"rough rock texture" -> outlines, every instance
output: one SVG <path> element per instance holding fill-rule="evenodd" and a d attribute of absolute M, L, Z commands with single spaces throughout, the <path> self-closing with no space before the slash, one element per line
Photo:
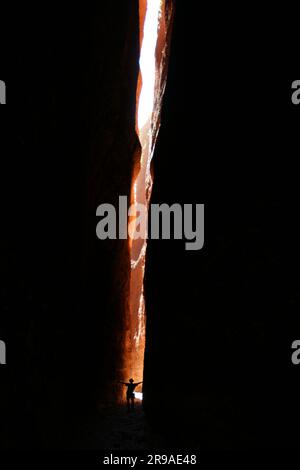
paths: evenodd
<path fill-rule="evenodd" d="M 174 7 L 174 1 L 164 1 L 156 3 L 159 9 L 156 43 L 154 46 L 152 67 L 148 66 L 146 73 L 151 74 L 150 69 L 153 68 L 152 73 L 155 74 L 153 84 L 153 109 L 149 109 L 148 121 L 141 128 L 137 130 L 142 150 L 140 157 L 140 161 L 135 167 L 133 182 L 133 196 L 132 204 L 148 206 L 150 200 L 152 185 L 151 162 L 159 128 L 162 103 L 166 82 Z M 132 267 L 130 285 L 130 326 L 126 343 L 126 352 L 125 356 L 127 372 L 127 378 L 132 377 L 139 382 L 143 376 L 145 341 L 145 306 L 143 289 L 147 242 L 144 237 L 131 241 L 131 253 Z M 137 95 L 137 123 L 139 122 L 138 113 L 143 105 L 144 99 L 143 95 L 151 93 L 147 86 L 147 79 L 143 65 L 139 75 Z M 143 0 L 140 3 L 140 41 L 150 41 L 143 36 L 145 16 L 147 1 Z M 146 51 L 146 54 L 151 54 L 151 51 Z M 151 56 L 146 59 L 151 61 Z M 140 64 L 143 64 L 143 57 Z"/>

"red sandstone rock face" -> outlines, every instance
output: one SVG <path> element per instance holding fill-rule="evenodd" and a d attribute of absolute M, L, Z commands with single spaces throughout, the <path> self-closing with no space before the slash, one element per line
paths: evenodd
<path fill-rule="evenodd" d="M 155 53 L 156 67 L 156 78 L 154 86 L 154 106 L 152 115 L 142 129 L 137 128 L 142 148 L 140 159 L 135 165 L 132 183 L 134 187 L 131 202 L 145 205 L 149 205 L 152 189 L 151 162 L 155 144 L 160 125 L 160 115 L 167 74 L 168 56 L 173 15 L 173 2 L 167 2 L 163 1 L 161 13 L 159 17 L 157 44 Z M 143 291 L 147 240 L 132 240 L 130 244 L 132 265 L 130 284 L 130 310 L 125 343 L 125 354 L 126 364 L 124 381 L 130 377 L 134 377 L 136 381 L 140 381 L 143 375 L 145 342 L 145 304 Z M 142 46 L 145 17 L 147 5 L 147 0 L 140 0 L 140 45 Z M 137 103 L 136 122 L 138 122 L 138 112 L 142 87 L 142 76 L 140 72 L 137 90 Z"/>
<path fill-rule="evenodd" d="M 102 68 L 103 56 L 95 57 L 95 68 L 102 74 L 99 78 L 99 101 L 95 105 L 95 120 L 91 142 L 91 150 L 87 170 L 88 181 L 86 192 L 88 196 L 86 213 L 95 215 L 96 207 L 102 203 L 110 203 L 117 207 L 120 194 L 130 198 L 133 174 L 137 171 L 136 166 L 139 159 L 139 143 L 135 128 L 136 93 L 138 74 L 139 40 L 139 18 L 138 1 L 125 3 L 115 17 L 115 22 L 107 40 L 111 44 L 105 56 L 105 69 Z M 94 239 L 91 244 L 91 236 L 95 229 L 92 217 L 87 228 L 88 282 L 92 282 L 96 289 L 97 272 L 99 268 L 99 292 L 103 269 L 107 269 L 108 283 L 108 290 L 105 294 L 106 307 L 103 313 L 102 300 L 95 290 L 93 306 L 95 314 L 106 318 L 105 329 L 99 332 L 99 341 L 105 333 L 106 375 L 99 383 L 99 403 L 105 397 L 110 400 L 114 398 L 120 399 L 123 390 L 116 385 L 118 380 L 123 380 L 126 375 L 126 337 L 130 328 L 129 303 L 130 259 L 129 244 L 127 240 L 109 240 L 104 242 Z"/>
<path fill-rule="evenodd" d="M 127 377 L 126 334 L 132 330 L 129 308 L 130 255 L 128 243 L 124 241 L 99 242 L 95 234 L 97 206 L 102 203 L 117 204 L 119 195 L 131 195 L 132 183 L 140 169 L 140 145 L 136 132 L 136 101 L 140 34 L 138 0 L 123 0 L 117 8 L 114 2 L 103 2 L 91 8 L 73 6 L 71 11 L 52 11 L 38 23 L 29 6 L 14 21 L 16 36 L 13 59 L 15 70 L 12 87 L 19 110 L 15 119 L 11 142 L 14 158 L 7 158 L 8 180 L 13 183 L 8 192 L 13 202 L 13 215 L 15 210 L 14 200 L 24 202 L 15 227 L 11 215 L 3 223 L 2 290 L 8 315 L 1 319 L 1 326 L 13 340 L 15 356 L 21 359 L 11 377 L 0 387 L 1 400 L 1 437 L 13 446 L 44 447 L 64 445 L 86 412 L 95 407 L 96 402 L 104 403 L 121 396 L 115 381 Z M 26 232 L 19 244 L 15 238 L 20 220 Z M 2 413 L 5 407 L 7 419 Z"/>
<path fill-rule="evenodd" d="M 160 24 L 156 54 L 157 69 L 155 101 L 153 124 L 153 146 L 155 146 L 157 137 L 159 131 L 161 116 L 162 102 L 166 86 L 167 77 L 168 71 L 169 57 L 171 45 L 171 40 L 174 16 L 175 12 L 175 4 L 174 0 L 164 0 L 163 4 L 162 13 Z"/>

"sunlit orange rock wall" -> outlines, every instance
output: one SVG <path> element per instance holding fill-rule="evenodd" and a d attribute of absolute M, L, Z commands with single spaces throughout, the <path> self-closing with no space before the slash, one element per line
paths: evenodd
<path fill-rule="evenodd" d="M 151 161 L 156 140 L 160 125 L 160 118 L 161 106 L 166 83 L 168 59 L 173 15 L 174 11 L 172 2 L 162 2 L 162 9 L 159 24 L 156 54 L 156 75 L 154 108 L 152 117 L 142 130 L 137 128 L 142 148 L 140 159 L 135 162 L 133 181 L 135 188 L 132 192 L 132 201 L 148 206 L 150 201 L 152 188 Z M 146 256 L 146 240 L 132 240 L 131 245 L 131 258 L 134 263 L 131 270 L 130 291 L 130 315 L 126 340 L 126 381 L 131 376 L 137 381 L 141 381 L 143 376 L 145 341 L 146 336 L 145 325 L 145 306 L 143 290 Z M 140 0 L 140 44 L 142 47 L 144 25 L 147 1 Z M 142 86 L 141 73 L 138 80 L 136 122 L 138 113 L 139 99 Z"/>

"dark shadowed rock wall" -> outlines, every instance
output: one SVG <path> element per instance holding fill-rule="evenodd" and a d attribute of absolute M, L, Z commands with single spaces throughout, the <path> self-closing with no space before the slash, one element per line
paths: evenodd
<path fill-rule="evenodd" d="M 0 337 L 6 340 L 8 364 L 0 375 L 1 447 L 38 447 L 67 446 L 76 440 L 82 417 L 101 404 L 116 398 L 115 380 L 122 374 L 122 340 L 125 327 L 125 314 L 128 303 L 129 259 L 127 242 L 101 242 L 96 239 L 96 207 L 103 202 L 117 203 L 119 195 L 129 195 L 130 190 L 133 155 L 139 150 L 135 130 L 135 99 L 138 70 L 139 39 L 138 0 L 119 2 L 101 2 L 92 7 L 72 6 L 48 11 L 42 6 L 20 8 L 18 15 L 8 16 L 6 78 L 10 104 L 5 121 L 6 148 L 1 178 L 3 226 L 1 233 L 1 304 Z"/>
<path fill-rule="evenodd" d="M 144 409 L 158 430 L 164 428 L 171 447 L 187 445 L 202 448 L 283 447 L 298 445 L 299 401 L 299 373 L 290 360 L 292 338 L 299 333 L 298 305 L 299 297 L 297 292 L 299 255 L 297 211 L 297 187 L 295 155 L 298 122 L 295 110 L 290 109 L 289 82 L 269 74 L 272 66 L 283 63 L 276 47 L 269 49 L 266 62 L 263 24 L 258 24 L 256 41 L 249 30 L 239 31 L 242 56 L 235 37 L 225 28 L 219 11 L 218 21 L 205 28 L 206 17 L 179 0 L 176 10 L 167 87 L 162 116 L 162 125 L 153 163 L 154 179 L 152 203 L 205 203 L 205 246 L 201 252 L 186 252 L 182 241 L 148 241 L 145 293 L 146 297 L 147 327 L 144 384 Z"/>

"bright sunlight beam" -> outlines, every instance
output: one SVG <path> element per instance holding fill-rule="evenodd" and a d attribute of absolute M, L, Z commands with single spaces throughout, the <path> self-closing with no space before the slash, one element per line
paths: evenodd
<path fill-rule="evenodd" d="M 158 36 L 159 19 L 161 8 L 161 0 L 148 0 L 147 5 L 147 9 L 144 28 L 144 35 L 142 43 L 140 58 L 140 67 L 142 78 L 142 88 L 139 101 L 138 116 L 138 127 L 140 131 L 151 117 L 154 107 L 155 86 L 156 72 L 155 54 Z"/>

